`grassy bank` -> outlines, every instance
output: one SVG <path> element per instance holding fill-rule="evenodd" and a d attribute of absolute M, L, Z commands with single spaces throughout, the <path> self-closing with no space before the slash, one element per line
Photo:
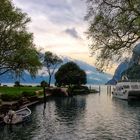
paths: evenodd
<path fill-rule="evenodd" d="M 43 89 L 40 87 L 28 87 L 24 86 L 26 87 L 0 87 L 0 98 L 4 101 L 9 101 L 18 100 L 23 96 L 34 96 L 35 95 L 35 91 Z"/>
<path fill-rule="evenodd" d="M 0 87 L 0 93 L 5 94 L 19 94 L 23 92 L 34 92 L 38 90 L 41 90 L 43 88 L 41 87 Z"/>

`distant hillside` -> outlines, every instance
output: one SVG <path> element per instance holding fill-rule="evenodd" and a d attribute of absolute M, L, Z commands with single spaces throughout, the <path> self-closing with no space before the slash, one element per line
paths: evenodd
<path fill-rule="evenodd" d="M 123 72 L 128 69 L 129 65 L 129 62 L 127 61 L 122 62 L 120 65 L 119 65 L 115 71 L 113 78 L 106 83 L 108 84 L 115 85 L 117 82 L 118 81 L 120 80 Z"/>
<path fill-rule="evenodd" d="M 72 61 L 78 64 L 82 70 L 83 69 L 87 74 L 87 84 L 104 84 L 113 77 L 112 76 L 112 75 L 105 73 L 101 73 L 98 71 L 97 71 L 95 67 L 82 61 L 73 59 L 66 57 L 61 57 L 63 60 L 63 64 L 68 62 L 71 61 Z M 23 79 L 20 79 L 20 82 L 23 83 L 39 83 L 43 80 L 47 80 L 48 82 L 48 76 L 46 71 L 44 67 L 43 66 L 42 70 L 39 70 L 39 72 L 35 79 L 32 79 L 30 75 L 28 74 L 30 73 L 25 72 L 23 75 Z M 16 79 L 12 78 L 12 76 L 8 74 L 7 74 L 0 76 L 0 83 L 12 83 L 19 79 Z M 52 83 L 56 82 L 55 81 L 54 77 L 52 77 Z"/>
<path fill-rule="evenodd" d="M 134 47 L 132 56 L 130 60 L 126 60 L 119 64 L 116 70 L 112 79 L 107 82 L 107 84 L 111 84 L 113 85 L 117 83 L 117 81 L 121 80 L 122 76 L 123 76 L 124 72 L 130 69 L 134 69 L 132 68 L 136 66 L 134 65 L 140 65 L 140 43 L 138 44 Z M 127 77 L 131 79 L 132 78 L 131 76 Z M 134 73 L 135 72 L 137 71 L 133 71 L 133 75 Z"/>

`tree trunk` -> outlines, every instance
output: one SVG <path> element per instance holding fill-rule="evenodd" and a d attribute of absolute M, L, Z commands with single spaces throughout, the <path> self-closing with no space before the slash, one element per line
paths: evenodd
<path fill-rule="evenodd" d="M 49 75 L 49 80 L 48 85 L 50 88 L 51 79 L 51 75 Z"/>
<path fill-rule="evenodd" d="M 43 90 L 44 98 L 44 103 L 46 101 L 46 97 L 45 86 L 43 86 Z"/>

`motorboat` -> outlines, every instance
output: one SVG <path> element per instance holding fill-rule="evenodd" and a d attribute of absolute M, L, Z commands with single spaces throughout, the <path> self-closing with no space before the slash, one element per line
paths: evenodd
<path fill-rule="evenodd" d="M 28 120 L 29 120 L 31 114 L 31 110 L 27 107 L 24 108 L 16 111 L 10 110 L 4 118 L 4 122 L 7 124 L 16 124 L 24 122 Z"/>
<path fill-rule="evenodd" d="M 113 89 L 112 96 L 118 98 L 126 100 L 131 99 L 140 99 L 140 82 L 126 81 L 120 81 L 120 83 L 119 81 Z"/>

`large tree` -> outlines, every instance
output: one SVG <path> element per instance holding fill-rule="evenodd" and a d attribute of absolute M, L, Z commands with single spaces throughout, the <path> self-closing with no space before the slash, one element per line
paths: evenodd
<path fill-rule="evenodd" d="M 61 66 L 55 74 L 56 85 L 58 86 L 62 86 L 63 84 L 63 86 L 67 85 L 71 86 L 69 85 L 77 85 L 86 84 L 87 80 L 86 78 L 86 74 L 85 71 L 80 68 L 76 63 L 72 62 L 69 62 Z"/>
<path fill-rule="evenodd" d="M 59 65 L 63 62 L 61 58 L 60 58 L 56 55 L 51 52 L 47 51 L 47 53 L 46 51 L 43 59 L 43 67 L 44 65 L 47 69 L 47 73 L 48 71 L 49 77 L 48 86 L 50 86 L 51 80 L 52 77 L 55 71 L 58 66 Z"/>
<path fill-rule="evenodd" d="M 11 1 L 12 0 L 0 0 L 0 75 L 1 75 L 7 72 L 13 72 L 19 75 L 20 74 L 25 70 L 26 70 L 34 77 L 37 72 L 38 68 L 40 68 L 41 64 L 39 60 L 38 53 L 33 43 L 33 35 L 27 31 L 27 23 L 31 22 L 30 21 L 30 18 L 28 18 L 27 14 L 22 12 L 21 10 L 15 7 Z"/>
<path fill-rule="evenodd" d="M 88 13 L 86 17 L 86 19 L 89 23 L 88 36 L 92 42 L 91 45 L 92 54 L 94 54 L 96 50 L 98 53 L 97 64 L 101 69 L 102 67 L 108 65 L 110 61 L 115 60 L 113 61 L 119 60 L 129 52 L 140 39 L 140 1 L 138 0 L 87 0 L 88 9 Z"/>

